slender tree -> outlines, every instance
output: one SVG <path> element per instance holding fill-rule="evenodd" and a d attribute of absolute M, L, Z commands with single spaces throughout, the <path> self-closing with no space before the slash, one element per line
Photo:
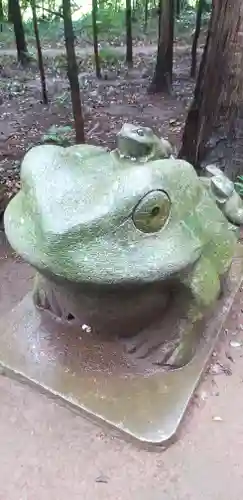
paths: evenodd
<path fill-rule="evenodd" d="M 23 24 L 19 0 L 9 0 L 9 16 L 12 23 L 13 21 L 16 44 L 18 61 L 24 65 L 28 62 L 29 58 L 28 53 Z"/>
<path fill-rule="evenodd" d="M 0 0 L 0 20 L 3 20 L 4 18 L 3 4 L 2 0 Z"/>
<path fill-rule="evenodd" d="M 172 89 L 173 56 L 174 27 L 174 0 L 160 0 L 159 5 L 159 32 L 158 43 L 157 60 L 154 74 L 151 85 L 148 89 L 150 93 L 154 93 L 165 92 L 170 93 Z"/>
<path fill-rule="evenodd" d="M 95 61 L 96 75 L 98 79 L 101 79 L 101 73 L 100 62 L 98 44 L 98 34 L 97 17 L 97 13 L 98 9 L 97 0 L 92 0 L 92 17 L 93 37 L 93 41 L 94 53 Z"/>
<path fill-rule="evenodd" d="M 241 160 L 243 153 L 243 143 L 241 129 L 242 118 L 243 80 L 242 72 L 243 56 L 243 9 L 242 0 L 234 0 L 234 4 L 229 0 L 214 0 L 207 39 L 199 71 L 193 100 L 186 120 L 181 149 L 178 155 L 192 163 L 199 173 L 202 167 L 209 162 L 217 163 L 232 179 L 240 170 L 243 174 L 243 167 Z"/>
<path fill-rule="evenodd" d="M 129 67 L 133 67 L 133 56 L 132 37 L 132 13 L 131 0 L 126 0 L 126 62 Z"/>
<path fill-rule="evenodd" d="M 4 16 L 3 5 L 2 0 L 0 0 L 0 30 L 2 33 L 3 29 L 3 24 L 2 24 L 4 20 Z"/>
<path fill-rule="evenodd" d="M 134 22 L 136 21 L 136 11 L 138 6 L 138 2 L 136 0 L 132 0 L 131 11 L 131 21 Z"/>
<path fill-rule="evenodd" d="M 203 13 L 205 0 L 197 0 L 196 19 L 196 23 L 191 52 L 191 69 L 190 76 L 194 79 L 196 75 L 197 63 L 197 50 L 198 40 L 200 35 L 201 25 L 202 15 Z"/>
<path fill-rule="evenodd" d="M 162 16 L 162 8 L 163 0 L 158 0 L 158 6 L 157 10 L 158 18 L 158 49 L 159 47 L 159 43 L 161 36 L 161 32 Z"/>
<path fill-rule="evenodd" d="M 145 34 L 147 32 L 148 20 L 148 16 L 149 4 L 149 0 L 145 0 L 144 9 L 144 30 Z"/>
<path fill-rule="evenodd" d="M 71 93 L 72 107 L 75 125 L 76 139 L 76 143 L 85 143 L 84 127 L 84 123 L 82 109 L 78 76 L 78 69 L 75 52 L 74 43 L 74 37 L 72 21 L 70 0 L 63 0 L 63 8 L 64 28 L 65 42 L 67 57 L 67 64 L 68 70 L 67 72 L 70 85 Z"/>
<path fill-rule="evenodd" d="M 38 64 L 39 68 L 41 85 L 42 91 L 42 96 L 43 102 L 44 104 L 48 104 L 48 100 L 47 93 L 45 75 L 41 46 L 39 34 L 37 18 L 35 0 L 31 0 L 32 17 L 33 21 L 33 25 L 35 34 L 37 51 L 38 57 Z"/>
<path fill-rule="evenodd" d="M 45 4 L 44 0 L 41 0 L 41 6 L 42 12 L 41 16 L 44 21 L 45 18 L 45 12 L 44 7 L 45 9 Z"/>
<path fill-rule="evenodd" d="M 176 0 L 176 16 L 178 20 L 180 18 L 181 10 L 181 0 Z"/>
<path fill-rule="evenodd" d="M 13 22 L 12 21 L 11 8 L 11 0 L 8 0 L 7 5 L 7 10 L 8 8 L 7 13 L 7 18 L 9 23 Z"/>

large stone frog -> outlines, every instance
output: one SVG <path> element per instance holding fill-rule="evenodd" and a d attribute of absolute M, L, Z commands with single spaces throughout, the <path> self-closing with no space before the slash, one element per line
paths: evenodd
<path fill-rule="evenodd" d="M 191 297 L 192 306 L 188 312 L 188 327 L 183 334 L 173 358 L 173 365 L 180 366 L 189 360 L 193 341 L 190 337 L 191 325 L 219 296 L 222 279 L 230 268 L 237 240 L 232 228 L 188 162 L 176 159 L 161 159 L 145 162 L 131 161 L 130 157 L 107 152 L 106 148 L 89 145 L 78 145 L 65 148 L 54 145 L 42 145 L 29 150 L 23 160 L 21 170 L 21 190 L 10 202 L 5 213 L 5 230 L 12 248 L 39 271 L 34 294 L 36 304 L 62 318 L 75 318 L 98 329 L 100 321 L 121 333 L 125 328 L 127 335 L 134 334 L 153 321 L 154 306 L 161 316 L 166 303 L 163 291 L 170 282 L 187 289 Z M 82 307 L 83 302 L 92 312 L 88 319 Z M 103 319 L 94 315 L 92 308 L 102 311 Z M 116 294 L 119 299 L 119 307 L 115 302 Z M 105 296 L 105 307 L 101 305 Z M 105 315 L 112 321 L 106 322 Z"/>

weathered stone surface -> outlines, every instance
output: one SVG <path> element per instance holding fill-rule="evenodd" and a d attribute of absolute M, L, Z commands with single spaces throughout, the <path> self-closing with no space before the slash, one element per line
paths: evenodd
<path fill-rule="evenodd" d="M 110 153 L 105 148 L 88 145 L 73 146 L 68 148 L 51 145 L 39 146 L 30 150 L 23 160 L 21 171 L 22 189 L 10 203 L 5 214 L 5 228 L 8 239 L 17 253 L 38 270 L 34 294 L 35 304 L 41 309 L 47 310 L 63 321 L 75 322 L 80 326 L 86 323 L 94 332 L 104 336 L 137 337 L 132 349 L 138 356 L 147 357 L 151 351 L 158 353 L 157 364 L 176 367 L 186 365 L 195 353 L 199 338 L 195 333 L 196 325 L 203 317 L 207 308 L 212 307 L 220 293 L 222 281 L 227 274 L 234 254 L 237 240 L 236 234 L 199 178 L 191 165 L 184 161 L 168 158 L 171 152 L 170 145 L 156 137 L 150 129 L 126 124 L 118 135 L 118 149 Z M 164 334 L 150 334 L 154 327 L 161 324 L 165 308 L 178 301 L 180 307 L 172 316 L 179 324 L 170 329 L 174 334 L 166 339 Z M 165 345 L 162 353 L 160 348 L 162 340 Z"/>

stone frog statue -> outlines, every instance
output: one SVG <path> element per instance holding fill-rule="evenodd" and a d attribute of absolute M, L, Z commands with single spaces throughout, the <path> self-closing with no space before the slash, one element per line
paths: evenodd
<path fill-rule="evenodd" d="M 116 152 L 122 159 L 122 157 L 143 163 L 154 160 L 169 158 L 174 156 L 176 152 L 170 143 L 166 139 L 157 137 L 157 135 L 148 127 L 141 127 L 126 123 L 123 126 L 117 135 L 117 148 Z"/>
<path fill-rule="evenodd" d="M 77 145 L 65 148 L 54 145 L 41 145 L 29 150 L 23 160 L 21 170 L 21 189 L 9 204 L 5 212 L 5 230 L 11 246 L 38 271 L 34 293 L 34 302 L 39 308 L 47 310 L 62 320 L 77 320 L 79 324 L 87 324 L 95 331 L 109 330 L 118 336 L 139 334 L 145 327 L 149 333 L 150 326 L 156 319 L 160 320 L 167 305 L 169 283 L 186 289 L 191 298 L 191 306 L 187 313 L 188 319 L 186 328 L 179 335 L 170 356 L 166 355 L 166 363 L 177 367 L 186 364 L 195 352 L 196 344 L 192 332 L 195 321 L 203 316 L 205 310 L 214 304 L 220 293 L 222 280 L 229 270 L 235 250 L 237 239 L 232 227 L 190 164 L 182 160 L 169 158 L 171 151 L 169 145 L 160 142 L 148 128 L 139 127 L 136 134 L 135 127 L 126 125 L 118 135 L 118 149 L 110 153 L 104 148 L 91 145 Z"/>
<path fill-rule="evenodd" d="M 243 201 L 240 196 L 235 189 L 234 184 L 231 180 L 229 180 L 221 170 L 212 164 L 206 167 L 206 176 L 200 178 L 203 183 L 214 200 L 227 219 L 233 224 L 240 227 L 243 223 Z"/>

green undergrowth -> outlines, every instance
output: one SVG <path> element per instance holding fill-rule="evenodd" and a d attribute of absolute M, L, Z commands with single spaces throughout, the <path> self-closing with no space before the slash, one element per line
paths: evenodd
<path fill-rule="evenodd" d="M 99 8 L 97 17 L 98 35 L 100 42 L 106 42 L 113 45 L 118 46 L 125 44 L 126 35 L 125 24 L 126 17 L 124 8 L 120 7 L 114 8 L 114 2 L 105 1 L 105 7 Z M 156 8 L 150 9 L 149 11 L 147 28 L 145 30 L 144 19 L 144 13 L 142 9 L 137 8 L 133 15 L 133 22 L 132 27 L 134 43 L 155 43 L 157 39 L 158 17 Z M 47 20 L 39 19 L 39 30 L 41 41 L 43 46 L 61 46 L 64 42 L 64 32 L 62 19 L 58 17 Z M 176 19 L 175 28 L 175 36 L 185 36 L 190 35 L 195 25 L 195 7 L 189 6 L 183 1 L 180 18 Z M 92 44 L 92 15 L 89 13 L 77 20 L 73 21 L 73 26 L 77 45 Z M 8 23 L 5 20 L 2 24 L 2 30 L 0 40 L 0 44 L 1 48 L 14 44 L 14 34 L 12 24 Z M 34 32 L 31 19 L 24 23 L 24 27 L 28 43 L 33 46 L 35 42 Z M 210 13 L 210 8 L 208 8 L 203 17 L 203 25 L 207 25 L 208 20 Z"/>

